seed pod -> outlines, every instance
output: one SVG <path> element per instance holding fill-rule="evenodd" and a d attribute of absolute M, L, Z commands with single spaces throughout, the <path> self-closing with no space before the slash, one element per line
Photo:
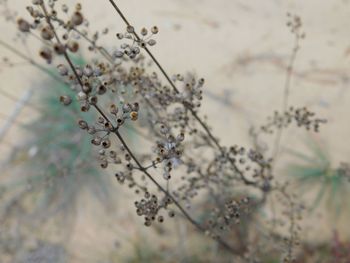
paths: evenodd
<path fill-rule="evenodd" d="M 90 107 L 90 104 L 88 102 L 84 101 L 83 100 L 83 104 L 82 102 L 80 109 L 81 107 L 81 111 L 85 112 L 89 111 Z"/>
<path fill-rule="evenodd" d="M 40 36 L 41 34 L 41 37 L 45 40 L 51 40 L 54 36 L 54 34 L 50 27 L 44 27 L 41 31 Z"/>
<path fill-rule="evenodd" d="M 66 106 L 70 105 L 72 101 L 71 97 L 66 95 L 60 96 L 60 99 L 59 99 L 62 104 Z"/>
<path fill-rule="evenodd" d="M 30 24 L 25 20 L 21 18 L 17 20 L 18 29 L 22 32 L 29 32 L 30 30 Z"/>
<path fill-rule="evenodd" d="M 168 212 L 169 217 L 174 217 L 175 215 L 174 210 L 173 212 L 172 210 Z"/>
<path fill-rule="evenodd" d="M 91 91 L 92 90 L 90 85 L 87 83 L 85 83 L 87 84 L 82 87 L 82 91 L 86 93 L 87 94 L 89 94 Z"/>
<path fill-rule="evenodd" d="M 73 53 L 77 52 L 79 49 L 79 44 L 75 41 L 68 41 L 67 46 L 68 49 Z"/>
<path fill-rule="evenodd" d="M 82 120 L 79 120 L 78 122 L 79 128 L 84 129 L 82 130 L 88 129 L 88 125 L 86 121 Z"/>
<path fill-rule="evenodd" d="M 103 142 L 101 143 L 104 148 L 106 149 L 110 147 L 111 146 L 111 142 L 108 138 L 101 141 Z"/>
<path fill-rule="evenodd" d="M 157 34 L 159 31 L 158 27 L 157 26 L 153 26 L 151 29 L 151 31 L 153 34 Z"/>
<path fill-rule="evenodd" d="M 102 139 L 100 137 L 96 136 L 91 140 L 91 143 L 97 146 L 101 144 Z"/>
<path fill-rule="evenodd" d="M 142 36 L 146 36 L 148 34 L 148 30 L 146 28 L 142 28 L 141 30 L 141 34 Z"/>
<path fill-rule="evenodd" d="M 147 45 L 154 46 L 156 44 L 156 40 L 152 39 L 150 39 L 147 43 L 149 44 Z"/>
<path fill-rule="evenodd" d="M 121 33 L 117 33 L 116 35 L 119 40 L 120 38 L 120 40 L 124 38 L 124 35 Z"/>
<path fill-rule="evenodd" d="M 92 105 L 96 105 L 98 101 L 98 100 L 97 96 L 93 96 L 89 97 L 89 103 Z"/>
<path fill-rule="evenodd" d="M 110 113 L 114 115 L 117 115 L 118 111 L 118 107 L 114 104 L 111 104 L 109 108 Z"/>
<path fill-rule="evenodd" d="M 104 95 L 102 94 L 106 93 L 107 90 L 105 86 L 104 85 L 100 85 L 97 89 L 97 93 L 100 95 Z"/>
<path fill-rule="evenodd" d="M 74 12 L 71 18 L 71 23 L 76 26 L 78 26 L 82 24 L 84 19 L 83 15 L 78 11 Z"/>
<path fill-rule="evenodd" d="M 136 121 L 138 118 L 138 112 L 134 111 L 130 112 L 130 118 L 132 121 Z"/>
<path fill-rule="evenodd" d="M 80 91 L 77 95 L 77 99 L 80 100 L 86 100 L 87 98 L 87 94 L 82 91 Z"/>
<path fill-rule="evenodd" d="M 44 47 L 39 51 L 39 55 L 47 61 L 47 63 L 51 63 L 52 59 L 52 52 L 48 47 Z"/>
<path fill-rule="evenodd" d="M 103 160 L 100 165 L 102 167 L 100 168 L 106 169 L 108 166 L 108 161 L 107 160 Z"/>
<path fill-rule="evenodd" d="M 91 66 L 90 65 L 86 65 L 83 70 L 84 75 L 88 77 L 89 77 L 93 74 L 93 70 Z"/>
<path fill-rule="evenodd" d="M 64 54 L 65 50 L 65 48 L 62 44 L 56 43 L 55 43 L 54 47 L 54 51 L 59 55 L 60 55 Z"/>
<path fill-rule="evenodd" d="M 130 25 L 128 25 L 126 30 L 127 30 L 128 33 L 134 33 L 134 27 Z"/>
<path fill-rule="evenodd" d="M 58 71 L 61 76 L 66 76 L 68 73 L 68 69 L 65 65 L 61 64 L 60 63 L 57 67 Z"/>

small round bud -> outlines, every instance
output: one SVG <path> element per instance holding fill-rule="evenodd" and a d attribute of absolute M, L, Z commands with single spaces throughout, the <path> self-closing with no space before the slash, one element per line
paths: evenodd
<path fill-rule="evenodd" d="M 87 94 L 82 91 L 80 91 L 77 95 L 77 99 L 80 100 L 86 100 L 87 98 Z"/>
<path fill-rule="evenodd" d="M 84 129 L 82 130 L 88 129 L 88 125 L 86 121 L 82 120 L 79 120 L 78 122 L 79 128 Z"/>
<path fill-rule="evenodd" d="M 68 41 L 67 46 L 68 49 L 73 53 L 77 52 L 79 49 L 79 44 L 75 41 Z"/>
<path fill-rule="evenodd" d="M 72 100 L 70 96 L 64 95 L 62 96 L 60 96 L 60 101 L 62 104 L 66 106 L 71 104 Z"/>
<path fill-rule="evenodd" d="M 79 12 L 78 11 L 74 12 L 71 18 L 71 21 L 73 25 L 78 26 L 82 24 L 84 19 L 83 15 Z"/>
<path fill-rule="evenodd" d="M 57 66 L 58 71 L 61 76 L 66 76 L 68 73 L 68 69 L 65 65 L 61 64 Z"/>
<path fill-rule="evenodd" d="M 141 30 L 141 34 L 142 36 L 146 36 L 148 34 L 148 30 L 146 28 L 142 28 Z"/>
<path fill-rule="evenodd" d="M 108 138 L 101 141 L 103 142 L 101 143 L 104 148 L 106 149 L 110 147 L 111 146 L 111 142 Z"/>
<path fill-rule="evenodd" d="M 104 85 L 100 85 L 97 89 L 97 92 L 100 96 L 101 95 L 105 94 L 107 90 L 105 86 Z"/>
<path fill-rule="evenodd" d="M 134 27 L 130 25 L 128 25 L 126 30 L 127 30 L 128 33 L 134 33 Z"/>
<path fill-rule="evenodd" d="M 118 107 L 114 104 L 111 104 L 109 108 L 110 113 L 114 115 L 117 115 L 118 111 Z"/>
<path fill-rule="evenodd" d="M 30 30 L 30 24 L 25 20 L 21 18 L 17 20 L 18 29 L 22 32 L 29 32 Z"/>
<path fill-rule="evenodd" d="M 169 217 L 174 217 L 175 216 L 175 212 L 171 210 L 171 211 L 168 212 Z"/>
<path fill-rule="evenodd" d="M 92 105 L 96 105 L 98 101 L 98 100 L 97 96 L 93 96 L 89 97 L 89 103 Z"/>
<path fill-rule="evenodd" d="M 156 40 L 152 39 L 150 39 L 147 43 L 149 44 L 147 45 L 154 46 L 156 44 Z"/>
<path fill-rule="evenodd" d="M 55 43 L 54 47 L 54 51 L 59 55 L 60 55 L 64 54 L 65 50 L 65 49 L 64 45 L 57 43 Z"/>
<path fill-rule="evenodd" d="M 153 26 L 151 29 L 151 31 L 153 34 L 157 34 L 159 31 L 158 27 L 157 26 Z"/>
<path fill-rule="evenodd" d="M 107 160 L 103 160 L 100 165 L 102 167 L 100 168 L 106 169 L 108 166 L 108 161 Z"/>
<path fill-rule="evenodd" d="M 130 118 L 132 121 L 136 121 L 138 118 L 138 112 L 134 111 L 133 110 L 130 114 Z"/>
<path fill-rule="evenodd" d="M 44 27 L 41 31 L 40 36 L 41 34 L 41 37 L 45 40 L 51 40 L 54 36 L 54 34 L 52 30 L 50 30 L 52 29 L 48 27 Z"/>
<path fill-rule="evenodd" d="M 48 47 L 44 47 L 39 51 L 39 55 L 47 61 L 47 63 L 51 63 L 52 59 L 52 52 Z"/>

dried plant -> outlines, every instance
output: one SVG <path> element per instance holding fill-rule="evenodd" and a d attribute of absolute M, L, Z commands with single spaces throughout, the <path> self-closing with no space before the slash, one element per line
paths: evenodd
<path fill-rule="evenodd" d="M 255 139 L 262 133 L 270 133 L 277 128 L 277 135 L 272 158 L 256 143 L 251 149 L 235 145 L 223 146 L 205 119 L 200 116 L 205 80 L 186 73 L 169 75 L 153 54 L 151 48 L 156 45 L 156 37 L 159 32 L 158 27 L 135 29 L 114 0 L 108 0 L 125 24 L 125 31 L 115 34 L 121 46 L 110 51 L 102 42 L 101 36 L 109 33 L 108 28 L 89 34 L 89 23 L 84 14 L 81 4 L 71 7 L 63 4 L 58 8 L 59 1 L 34 0 L 27 8 L 31 19 L 18 18 L 16 22 L 23 41 L 33 37 L 43 42 L 38 54 L 46 63 L 55 65 L 62 81 L 69 85 L 70 91 L 60 90 L 59 102 L 71 108 L 77 102 L 82 115 L 77 121 L 78 127 L 91 137 L 90 142 L 97 150 L 97 160 L 101 168 L 113 171 L 118 182 L 132 189 L 137 197 L 134 206 L 137 215 L 143 217 L 145 226 L 160 224 L 175 216 L 180 216 L 193 225 L 198 232 L 214 239 L 224 251 L 245 262 L 257 262 L 269 252 L 279 251 L 284 262 L 293 262 L 296 257 L 296 245 L 300 243 L 299 237 L 300 227 L 298 222 L 303 209 L 295 196 L 289 193 L 287 185 L 274 177 L 274 159 L 278 156 L 282 130 L 294 121 L 300 126 L 317 131 L 324 119 L 317 118 L 308 109 L 291 107 L 288 101 L 292 68 L 299 48 L 299 40 L 305 37 L 301 30 L 301 18 L 292 15 L 289 25 L 295 37 L 295 44 L 288 69 L 281 114 L 277 112 L 258 132 L 252 134 Z M 262 211 L 272 198 L 279 199 L 283 207 L 281 215 L 264 218 Z M 74 62 L 74 53 L 85 50 L 86 46 L 92 57 L 81 66 Z M 132 145 L 126 131 L 132 127 L 144 141 L 141 145 Z M 89 119 L 86 114 L 91 112 L 97 118 Z M 203 195 L 210 201 L 201 204 Z"/>

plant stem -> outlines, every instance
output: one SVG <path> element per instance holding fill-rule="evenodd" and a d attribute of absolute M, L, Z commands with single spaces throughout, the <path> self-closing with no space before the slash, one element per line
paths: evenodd
<path fill-rule="evenodd" d="M 218 140 L 212 133 L 209 128 L 193 109 L 193 108 L 183 102 L 184 107 L 190 111 L 193 116 L 199 123 L 205 131 L 207 135 L 218 149 L 221 154 L 225 155 L 226 153 L 224 149 L 220 144 Z M 157 66 L 168 82 L 173 89 L 175 93 L 179 94 L 179 91 L 165 70 L 149 49 L 148 50 L 147 45 L 144 49 L 154 62 Z M 240 177 L 246 185 L 256 185 L 256 182 L 250 180 L 246 178 L 241 170 L 237 166 L 232 159 L 228 159 L 233 168 L 235 172 L 239 174 Z M 114 0 L 108 0 L 111 4 L 127 26 L 132 26 L 131 25 L 123 13 L 117 5 Z M 134 30 L 133 34 L 138 41 L 142 41 L 138 34 Z"/>
<path fill-rule="evenodd" d="M 117 128 L 114 127 L 112 123 L 109 119 L 99 107 L 98 105 L 94 105 L 94 107 L 101 115 L 104 119 L 112 125 L 113 132 L 117 137 L 126 150 L 130 155 L 133 160 L 139 168 L 158 188 L 161 191 L 168 197 L 169 197 L 178 209 L 182 212 L 183 216 L 201 232 L 205 235 L 206 229 L 193 219 L 175 198 L 157 182 L 147 170 L 142 165 L 128 146 L 119 132 Z M 41 4 L 42 8 L 46 18 L 46 20 L 50 27 L 53 31 L 57 43 L 61 45 L 61 42 L 51 22 L 50 16 L 48 14 L 44 3 Z M 73 64 L 69 56 L 64 49 L 63 54 L 74 74 L 77 79 L 80 86 L 83 87 L 82 81 L 77 73 Z M 215 238 L 219 244 L 224 248 L 234 254 L 238 254 L 240 252 L 233 248 L 223 240 L 219 237 Z"/>

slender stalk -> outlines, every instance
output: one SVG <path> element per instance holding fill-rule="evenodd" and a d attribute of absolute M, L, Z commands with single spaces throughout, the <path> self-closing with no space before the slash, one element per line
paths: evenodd
<path fill-rule="evenodd" d="M 287 111 L 289 102 L 289 98 L 291 83 L 293 72 L 294 64 L 297 57 L 297 55 L 299 48 L 300 37 L 298 33 L 297 35 L 296 33 L 294 43 L 293 50 L 288 63 L 286 77 L 284 87 L 283 97 L 282 104 L 282 114 L 283 114 Z M 277 131 L 277 133 L 274 144 L 272 156 L 273 156 L 274 163 L 275 165 L 276 160 L 278 157 L 280 150 L 280 146 L 282 138 L 283 130 L 283 126 L 281 126 Z"/>
<path fill-rule="evenodd" d="M 165 194 L 166 196 L 170 198 L 175 205 L 181 212 L 186 219 L 192 224 L 201 232 L 205 235 L 206 229 L 193 219 L 175 198 L 157 182 L 147 170 L 148 169 L 144 168 L 140 162 L 128 146 L 119 132 L 117 128 L 113 126 L 112 122 L 109 119 L 99 107 L 98 105 L 94 105 L 94 107 L 101 115 L 104 119 L 112 125 L 113 134 L 115 134 L 119 140 L 131 157 L 141 171 L 151 180 L 153 184 L 157 186 L 159 190 Z M 43 10 L 46 20 L 50 27 L 53 31 L 57 43 L 61 45 L 61 42 L 51 22 L 51 20 L 44 3 L 42 3 L 41 6 Z M 64 49 L 63 54 L 66 60 L 73 72 L 78 81 L 79 85 L 83 88 L 83 84 L 81 79 L 77 73 L 73 64 L 69 56 Z M 228 244 L 223 240 L 219 237 L 215 238 L 219 244 L 224 248 L 234 254 L 238 254 L 239 252 Z"/>

